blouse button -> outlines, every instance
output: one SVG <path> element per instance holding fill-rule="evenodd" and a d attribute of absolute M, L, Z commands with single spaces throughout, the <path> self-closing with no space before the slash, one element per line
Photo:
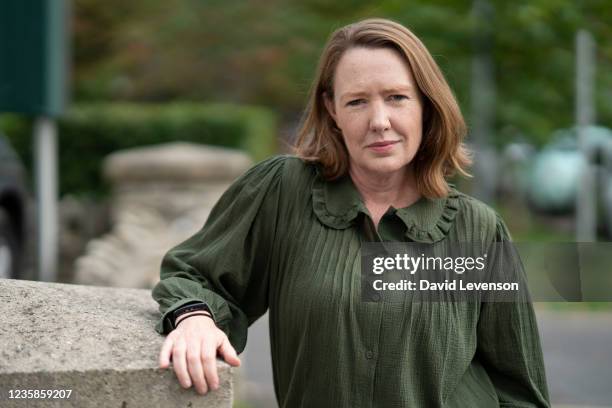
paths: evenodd
<path fill-rule="evenodd" d="M 367 350 L 366 353 L 366 357 L 367 359 L 371 359 L 373 358 L 374 354 L 371 350 Z"/>

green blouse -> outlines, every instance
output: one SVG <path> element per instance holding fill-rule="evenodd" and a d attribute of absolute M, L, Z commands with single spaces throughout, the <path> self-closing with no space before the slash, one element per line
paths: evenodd
<path fill-rule="evenodd" d="M 454 190 L 445 198 L 432 200 L 424 198 L 407 208 L 388 210 L 375 230 L 367 210 L 349 177 L 333 182 L 323 181 L 315 167 L 291 156 L 278 156 L 258 164 L 238 179 L 219 200 L 201 231 L 168 252 L 162 263 L 161 280 L 153 290 L 153 297 L 159 303 L 162 316 L 156 330 L 165 334 L 171 329 L 164 323 L 166 314 L 187 302 L 198 300 L 207 302 L 217 324 L 226 334 L 238 353 L 242 352 L 246 344 L 248 327 L 268 310 L 275 391 L 280 407 L 536 407 L 549 406 L 543 361 L 535 316 L 530 303 L 481 303 L 406 302 L 402 304 L 381 301 L 363 302 L 360 295 L 360 250 L 362 242 L 374 240 L 434 243 L 445 239 L 454 242 L 490 242 L 510 239 L 503 221 L 486 205 Z"/>

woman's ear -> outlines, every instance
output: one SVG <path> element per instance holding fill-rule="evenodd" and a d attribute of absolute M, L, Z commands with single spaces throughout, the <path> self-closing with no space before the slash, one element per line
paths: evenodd
<path fill-rule="evenodd" d="M 336 127 L 337 125 L 337 120 L 334 102 L 333 97 L 331 96 L 326 92 L 324 92 L 322 96 L 323 96 L 323 100 L 326 108 L 328 112 L 333 119 L 336 123 Z"/>

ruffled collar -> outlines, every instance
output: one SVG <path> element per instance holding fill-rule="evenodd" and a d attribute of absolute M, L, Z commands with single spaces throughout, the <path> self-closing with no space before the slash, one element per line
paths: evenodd
<path fill-rule="evenodd" d="M 444 239 L 452 227 L 456 215 L 459 209 L 459 193 L 452 187 L 449 193 L 445 198 L 431 199 L 423 197 L 415 203 L 408 207 L 395 210 L 395 214 L 406 226 L 405 237 L 412 241 L 426 243 L 433 243 Z M 313 203 L 313 209 L 317 217 L 323 224 L 335 229 L 344 229 L 349 228 L 360 213 L 370 215 L 351 179 L 348 175 L 334 181 L 326 181 L 317 173 L 312 187 Z"/>

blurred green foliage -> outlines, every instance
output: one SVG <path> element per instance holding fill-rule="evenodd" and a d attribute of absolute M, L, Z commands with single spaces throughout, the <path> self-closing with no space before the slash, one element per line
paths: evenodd
<path fill-rule="evenodd" d="M 101 175 L 101 165 L 104 157 L 115 151 L 138 146 L 176 141 L 184 141 L 223 146 L 245 150 L 256 160 L 260 160 L 276 152 L 276 116 L 269 110 L 264 108 L 223 104 L 175 103 L 166 104 L 99 103 L 75 105 L 58 122 L 60 193 L 88 193 L 99 194 L 105 191 Z M 0 126 L 29 168 L 32 164 L 32 121 L 18 115 L 3 115 L 0 119 Z"/>
<path fill-rule="evenodd" d="M 612 8 L 606 0 L 572 0 L 488 1 L 494 11 L 490 21 L 478 21 L 471 12 L 473 0 L 386 0 L 375 2 L 356 0 L 282 2 L 278 0 L 265 0 L 254 2 L 207 0 L 75 0 L 74 45 L 76 99 L 147 100 L 160 101 L 179 98 L 194 100 L 217 100 L 270 106 L 280 113 L 285 121 L 294 122 L 303 107 L 319 54 L 326 39 L 333 29 L 365 17 L 387 17 L 405 24 L 423 40 L 442 68 L 456 93 L 469 123 L 471 68 L 474 39 L 484 33 L 483 24 L 493 26 L 492 44 L 497 99 L 494 141 L 500 144 L 520 136 L 537 144 L 544 144 L 553 129 L 570 126 L 574 120 L 574 44 L 576 31 L 581 28 L 589 29 L 597 42 L 598 58 L 596 94 L 598 122 L 611 127 L 612 121 L 612 65 Z"/>

